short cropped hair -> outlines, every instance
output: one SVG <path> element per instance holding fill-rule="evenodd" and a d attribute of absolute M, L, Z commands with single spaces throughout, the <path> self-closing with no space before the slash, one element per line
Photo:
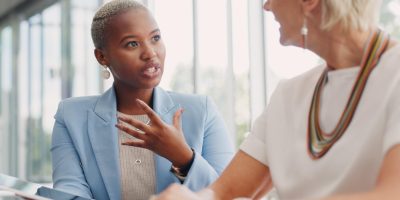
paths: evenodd
<path fill-rule="evenodd" d="M 136 1 L 132 0 L 112 0 L 101 7 L 95 14 L 92 21 L 91 28 L 91 34 L 92 38 L 95 48 L 101 49 L 105 46 L 106 32 L 106 28 L 112 18 L 117 15 L 121 14 L 131 9 L 142 9 L 148 11 L 146 7 L 140 3 Z"/>
<path fill-rule="evenodd" d="M 381 4 L 381 0 L 321 0 L 322 14 L 321 28 L 324 30 L 328 30 L 332 29 L 336 25 L 338 25 L 346 31 L 355 29 L 360 30 L 366 30 L 371 27 L 377 25 L 379 17 L 379 12 Z"/>

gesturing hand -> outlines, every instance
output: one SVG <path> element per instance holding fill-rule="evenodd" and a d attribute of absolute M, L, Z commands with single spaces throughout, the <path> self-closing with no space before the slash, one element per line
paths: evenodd
<path fill-rule="evenodd" d="M 161 119 L 148 105 L 141 100 L 137 99 L 136 101 L 152 122 L 148 125 L 138 120 L 132 119 L 121 116 L 117 117 L 119 121 L 116 125 L 117 128 L 140 140 L 132 140 L 122 143 L 124 145 L 139 147 L 148 149 L 165 158 L 171 161 L 174 166 L 179 167 L 185 167 L 191 160 L 193 156 L 193 152 L 187 144 L 184 137 L 180 122 L 180 119 L 183 112 L 182 108 L 178 109 L 173 116 L 173 124 L 171 125 L 165 123 Z M 122 121 L 129 124 L 145 133 L 142 133 L 129 127 L 120 122 Z"/>

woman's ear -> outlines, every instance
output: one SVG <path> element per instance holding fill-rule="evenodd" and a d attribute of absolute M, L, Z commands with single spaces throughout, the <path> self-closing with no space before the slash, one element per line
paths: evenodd
<path fill-rule="evenodd" d="M 94 54 L 99 64 L 102 65 L 109 66 L 109 64 L 105 56 L 103 51 L 100 49 L 96 48 L 94 51 Z"/>
<path fill-rule="evenodd" d="M 310 13 L 320 4 L 320 0 L 301 0 L 302 5 L 304 13 L 307 14 L 305 13 Z"/>

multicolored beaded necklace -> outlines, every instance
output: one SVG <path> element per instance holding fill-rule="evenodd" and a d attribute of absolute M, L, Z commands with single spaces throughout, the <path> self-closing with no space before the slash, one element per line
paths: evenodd
<path fill-rule="evenodd" d="M 367 81 L 370 74 L 378 62 L 379 58 L 386 48 L 389 41 L 389 35 L 380 30 L 373 33 L 365 49 L 360 66 L 360 71 L 352 89 L 351 94 L 348 100 L 345 108 L 334 130 L 329 133 L 327 133 L 320 129 L 319 118 L 320 98 L 323 87 L 327 80 L 327 75 L 329 70 L 327 67 L 321 75 L 316 85 L 312 99 L 309 113 L 308 126 L 308 151 L 312 159 L 318 159 L 325 155 L 335 143 L 344 133 L 348 127 L 353 117 Z"/>

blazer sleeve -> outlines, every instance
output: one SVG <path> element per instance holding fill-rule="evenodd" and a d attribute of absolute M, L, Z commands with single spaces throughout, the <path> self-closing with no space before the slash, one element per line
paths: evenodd
<path fill-rule="evenodd" d="M 197 191 L 207 186 L 217 179 L 224 169 L 232 159 L 234 152 L 234 150 L 231 138 L 228 134 L 228 132 L 224 122 L 217 109 L 214 103 L 207 96 L 206 101 L 206 107 L 205 128 L 203 144 L 201 153 L 195 151 L 195 157 L 187 176 L 185 179 L 183 184 L 192 190 Z"/>
<path fill-rule="evenodd" d="M 65 119 L 63 115 L 63 101 L 59 105 L 57 112 L 55 116 L 55 123 L 53 128 L 51 154 L 52 154 L 53 178 L 53 187 L 56 189 L 62 190 L 66 192 L 82 196 L 88 198 L 93 198 L 88 184 L 85 178 L 81 165 L 80 159 L 72 140 L 68 129 L 65 123 Z"/>

